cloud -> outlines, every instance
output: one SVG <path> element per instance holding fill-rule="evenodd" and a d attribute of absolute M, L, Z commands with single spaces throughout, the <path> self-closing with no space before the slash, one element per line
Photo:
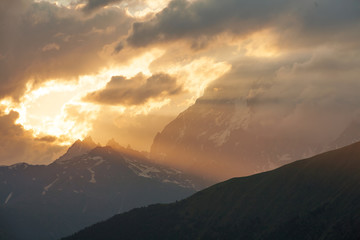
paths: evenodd
<path fill-rule="evenodd" d="M 0 165 L 15 164 L 13 163 L 25 162 L 35 164 L 43 164 L 52 162 L 57 157 L 65 151 L 65 147 L 57 145 L 54 137 L 50 136 L 34 139 L 32 132 L 24 129 L 21 125 L 15 123 L 20 115 L 16 112 L 12 111 L 7 114 L 0 112 L 0 140 L 2 143 L 0 146 Z"/>
<path fill-rule="evenodd" d="M 45 51 L 43 52 L 47 51 L 56 50 L 60 50 L 60 46 L 59 45 L 54 43 L 52 43 L 45 45 L 42 49 L 42 51 Z"/>
<path fill-rule="evenodd" d="M 342 46 L 330 48 L 323 48 L 306 51 L 301 55 L 289 55 L 271 60 L 246 57 L 233 62 L 233 67 L 230 73 L 214 82 L 208 87 L 204 96 L 199 103 L 218 105 L 231 104 L 235 101 L 237 105 L 237 109 L 243 113 L 237 121 L 248 123 L 248 130 L 259 136 L 266 135 L 296 142 L 319 143 L 328 143 L 334 140 L 347 126 L 351 122 L 359 118 L 360 110 L 360 99 L 358 93 L 360 89 L 360 83 L 359 78 L 360 70 L 357 66 L 360 61 L 360 51 L 352 49 L 345 50 Z"/>
<path fill-rule="evenodd" d="M 341 2 L 334 0 L 318 0 L 315 5 L 313 1 L 308 0 L 300 1 L 274 0 L 270 1 L 264 0 L 257 1 L 241 0 L 199 0 L 195 1 L 177 0 L 172 0 L 169 5 L 153 18 L 147 21 L 134 23 L 132 32 L 127 41 L 132 47 L 145 47 L 153 44 L 166 43 L 184 39 L 189 41 L 194 49 L 204 47 L 221 33 L 228 33 L 240 37 L 265 29 L 271 28 L 275 30 L 279 36 L 279 42 L 291 46 L 319 45 L 325 42 L 340 41 L 347 38 L 343 34 L 349 35 L 354 34 L 353 30 L 359 27 L 360 17 L 358 13 L 360 3 L 356 1 L 349 1 Z"/>
<path fill-rule="evenodd" d="M 12 1 L 0 1 L 0 21 L 7 24 L 0 24 L 0 98 L 11 97 L 18 100 L 32 83 L 34 88 L 45 81 L 54 79 L 73 80 L 82 75 L 91 75 L 108 65 L 112 60 L 108 54 L 103 54 L 104 47 L 118 41 L 122 36 L 126 36 L 133 20 L 122 10 L 117 8 L 105 9 L 90 16 L 85 17 L 81 10 L 59 6 L 43 1 L 39 2 L 16 0 Z"/>
<path fill-rule="evenodd" d="M 156 100 L 179 94 L 182 92 L 182 86 L 178 84 L 175 78 L 169 75 L 163 73 L 155 74 L 148 78 L 141 74 L 139 74 L 129 80 L 122 76 L 114 76 L 104 89 L 90 93 L 83 100 L 106 105 L 121 105 L 125 106 L 140 105 L 144 104 L 151 99 Z"/>
<path fill-rule="evenodd" d="M 126 114 L 128 113 L 120 114 L 115 111 L 103 111 L 99 114 L 103 117 L 94 120 L 93 129 L 89 134 L 99 141 L 105 144 L 109 139 L 114 138 L 123 146 L 131 145 L 135 149 L 149 151 L 150 144 L 153 140 L 154 136 L 168 123 L 177 116 L 167 115 L 160 111 L 151 112 L 149 115 L 137 114 Z"/>
<path fill-rule="evenodd" d="M 87 0 L 87 2 L 83 9 L 83 11 L 88 13 L 98 9 L 109 5 L 114 3 L 121 2 L 123 1 L 121 0 Z"/>
<path fill-rule="evenodd" d="M 36 141 L 47 142 L 54 142 L 58 139 L 54 136 L 45 136 L 43 137 L 35 138 Z"/>

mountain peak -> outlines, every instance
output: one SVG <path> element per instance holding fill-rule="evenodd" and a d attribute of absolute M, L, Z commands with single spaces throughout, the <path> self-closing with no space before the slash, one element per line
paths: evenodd
<path fill-rule="evenodd" d="M 73 145 L 68 149 L 66 153 L 57 160 L 55 161 L 57 162 L 61 162 L 66 161 L 74 157 L 82 155 L 97 147 L 98 146 L 100 146 L 94 142 L 90 136 L 89 136 L 81 140 L 79 140 L 75 141 Z"/>
<path fill-rule="evenodd" d="M 115 147 L 117 147 L 121 145 L 113 138 L 111 138 L 106 144 L 106 146 Z"/>
<path fill-rule="evenodd" d="M 97 146 L 97 145 L 93 140 L 91 136 L 88 136 L 81 141 L 83 144 L 91 145 L 95 146 L 93 145 Z"/>
<path fill-rule="evenodd" d="M 137 151 L 139 150 L 132 149 L 130 145 L 129 145 L 126 147 L 125 147 L 121 145 L 113 138 L 107 142 L 106 146 L 108 146 L 115 150 L 124 154 L 126 154 L 133 157 L 144 158 L 148 157 L 148 153 L 143 151 L 144 152 Z"/>

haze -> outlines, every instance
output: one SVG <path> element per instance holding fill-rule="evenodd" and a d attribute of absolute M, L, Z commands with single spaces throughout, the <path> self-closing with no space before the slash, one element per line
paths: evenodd
<path fill-rule="evenodd" d="M 206 101 L 218 102 L 222 108 L 227 99 L 238 99 L 240 123 L 245 129 L 249 125 L 262 127 L 264 135 L 279 136 L 283 139 L 294 138 L 316 144 L 335 139 L 348 125 L 359 118 L 360 63 L 360 2 L 353 0 L 338 1 L 332 0 L 302 1 L 288 0 L 256 1 L 234 0 L 171 0 L 106 0 L 62 0 L 54 1 L 6 0 L 0 2 L 0 122 L 0 165 L 20 162 L 39 163 L 48 163 L 59 157 L 76 140 L 89 136 L 104 145 L 111 137 L 124 146 L 130 145 L 135 149 L 149 151 L 155 135 L 179 114 L 194 104 L 199 97 Z"/>

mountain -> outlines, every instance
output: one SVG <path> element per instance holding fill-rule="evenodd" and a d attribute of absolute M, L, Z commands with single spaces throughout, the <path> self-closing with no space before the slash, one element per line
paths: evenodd
<path fill-rule="evenodd" d="M 66 161 L 74 157 L 80 156 L 88 152 L 98 146 L 100 146 L 94 142 L 90 136 L 89 136 L 82 140 L 78 140 L 68 149 L 66 153 L 57 160 L 57 162 Z"/>
<path fill-rule="evenodd" d="M 109 240 L 122 239 L 258 239 L 266 240 L 313 239 L 341 240 L 360 239 L 360 142 L 350 146 L 286 165 L 275 170 L 247 177 L 235 178 L 218 184 L 199 192 L 184 200 L 170 204 L 159 204 L 133 210 L 87 228 L 64 240 L 94 240 L 105 239 Z"/>
<path fill-rule="evenodd" d="M 360 120 L 355 120 L 351 122 L 350 123 L 344 130 L 335 140 L 329 147 L 333 149 L 344 147 L 350 143 L 352 143 L 360 141 Z"/>
<path fill-rule="evenodd" d="M 354 123 L 334 142 L 342 129 L 334 130 L 329 127 L 327 135 L 315 131 L 316 127 L 311 124 L 320 120 L 311 118 L 311 116 L 304 117 L 303 123 L 295 125 L 288 125 L 279 121 L 286 121 L 279 115 L 279 120 L 273 119 L 275 114 L 271 113 L 272 118 L 267 118 L 268 108 L 261 108 L 248 100 L 233 98 L 222 98 L 222 96 L 216 96 L 212 98 L 206 94 L 198 99 L 196 103 L 183 112 L 166 126 L 154 139 L 151 149 L 150 156 L 159 163 L 212 178 L 217 181 L 240 176 L 246 176 L 261 172 L 270 170 L 297 160 L 313 156 L 317 154 L 356 142 L 360 137 L 360 123 Z M 310 130 L 312 126 L 315 130 Z"/>
<path fill-rule="evenodd" d="M 6 230 L 2 235 L 13 236 L 8 239 L 35 239 L 40 240 L 57 239 L 75 232 L 86 226 L 108 218 L 116 214 L 138 207 L 160 202 L 164 203 L 182 199 L 195 192 L 196 187 L 189 177 L 175 169 L 160 166 L 151 162 L 140 153 L 132 150 L 131 154 L 114 149 L 108 146 L 104 147 L 98 147 L 89 139 L 82 141 L 77 141 L 69 148 L 68 152 L 50 165 L 37 166 L 24 163 L 4 167 L 0 167 L 0 227 Z"/>

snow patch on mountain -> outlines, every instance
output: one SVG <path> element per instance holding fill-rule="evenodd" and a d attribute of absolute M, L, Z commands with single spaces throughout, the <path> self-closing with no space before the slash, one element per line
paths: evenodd
<path fill-rule="evenodd" d="M 95 176 L 95 172 L 90 168 L 88 168 L 88 170 L 91 174 L 91 178 L 89 182 L 92 183 L 96 183 Z"/>
<path fill-rule="evenodd" d="M 128 166 L 136 175 L 147 178 L 151 178 L 153 177 L 151 173 L 159 173 L 162 172 L 158 169 L 152 166 L 147 166 L 143 164 L 137 163 L 133 161 L 129 161 L 128 159 Z"/>
<path fill-rule="evenodd" d="M 91 174 L 91 178 L 89 182 L 92 183 L 96 183 L 95 176 L 95 171 L 92 169 L 95 168 L 97 166 L 98 166 L 104 162 L 105 160 L 100 156 L 94 156 L 96 157 L 92 157 L 91 160 L 99 161 L 92 166 L 92 167 L 87 169 Z"/>
<path fill-rule="evenodd" d="M 155 179 L 162 181 L 160 182 L 176 184 L 177 185 L 186 188 L 194 188 L 195 190 L 195 186 L 192 182 L 192 181 L 182 176 L 182 172 L 176 169 L 172 168 L 167 168 L 159 166 L 155 166 L 134 160 L 135 159 L 130 159 L 124 155 L 123 157 L 128 166 L 128 168 L 132 170 L 136 175 L 141 177 Z"/>
<path fill-rule="evenodd" d="M 44 189 L 42 193 L 42 195 L 45 195 L 50 188 L 60 179 L 56 178 L 53 182 L 48 185 L 44 187 Z"/>
<path fill-rule="evenodd" d="M 210 136 L 209 140 L 212 140 L 218 148 L 219 147 L 223 145 L 223 144 L 227 142 L 230 136 L 231 132 L 231 130 L 230 129 L 226 129 L 225 131 L 218 132 Z"/>
<path fill-rule="evenodd" d="M 229 139 L 231 134 L 234 130 L 241 129 L 246 130 L 249 126 L 250 116 L 250 112 L 247 107 L 244 106 L 244 103 L 240 102 L 235 105 L 235 110 L 231 115 L 227 115 L 223 113 L 218 113 L 215 122 L 216 127 L 221 127 L 221 130 L 213 134 L 208 139 L 213 142 L 216 147 L 220 147 L 226 143 Z M 205 135 L 207 132 L 204 132 L 199 135 L 199 137 Z"/>
<path fill-rule="evenodd" d="M 7 197 L 4 203 L 5 206 L 11 198 L 13 194 L 13 192 L 11 192 Z"/>

